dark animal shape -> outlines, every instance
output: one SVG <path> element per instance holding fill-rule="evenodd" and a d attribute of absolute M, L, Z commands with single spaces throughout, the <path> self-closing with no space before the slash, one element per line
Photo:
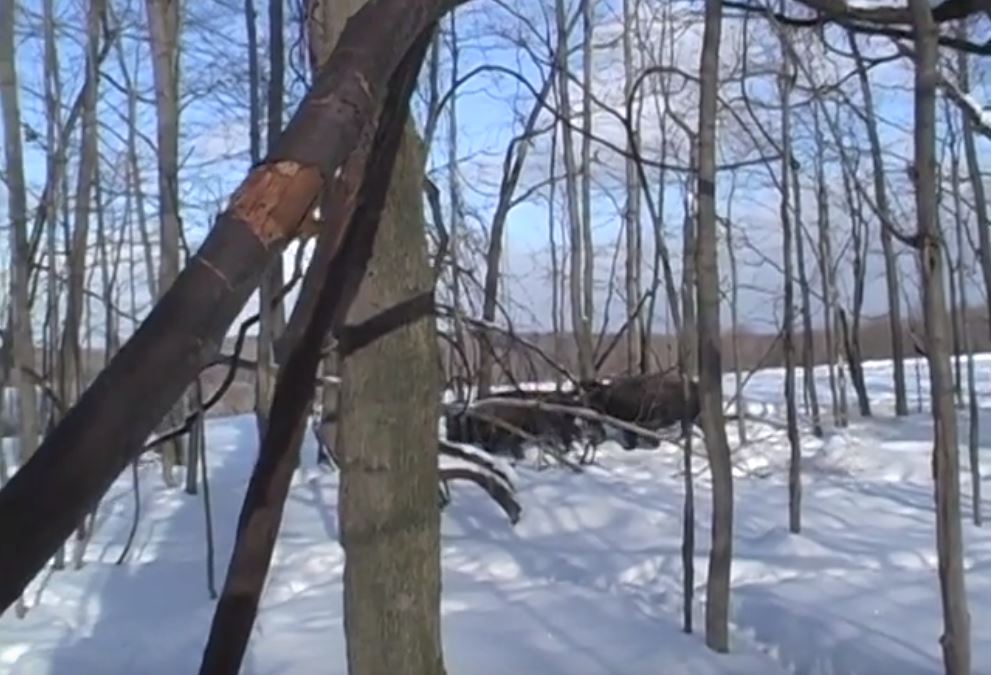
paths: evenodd
<path fill-rule="evenodd" d="M 519 459 L 523 457 L 522 447 L 527 440 L 499 422 L 520 430 L 529 435 L 568 451 L 574 441 L 583 437 L 578 420 L 575 415 L 564 412 L 492 402 L 469 411 L 465 409 L 465 405 L 456 403 L 450 406 L 445 418 L 448 441 L 479 445 L 492 454 L 507 454 Z M 493 394 L 489 399 L 509 398 L 554 404 L 575 406 L 577 402 L 574 396 L 557 392 L 507 391 Z"/>
<path fill-rule="evenodd" d="M 670 373 L 658 373 L 645 375 L 620 377 L 607 382 L 583 382 L 581 387 L 586 405 L 601 413 L 654 431 L 672 426 L 687 418 L 691 422 L 695 422 L 700 412 L 698 386 L 695 381 L 689 381 L 689 394 L 686 398 L 680 376 Z M 639 437 L 634 431 L 622 430 L 622 445 L 627 449 L 633 449 L 640 442 L 657 447 L 657 439 Z"/>

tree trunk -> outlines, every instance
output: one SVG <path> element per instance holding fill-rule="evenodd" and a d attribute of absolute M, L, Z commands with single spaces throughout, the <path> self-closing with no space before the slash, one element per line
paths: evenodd
<path fill-rule="evenodd" d="M 577 348 L 579 377 L 583 380 L 594 378 L 593 354 L 590 317 L 585 317 L 583 250 L 583 223 L 579 207 L 579 193 L 576 185 L 579 168 L 576 163 L 573 133 L 569 122 L 572 114 L 568 57 L 569 53 L 567 27 L 564 0 L 555 0 L 558 41 L 557 54 L 558 92 L 560 104 L 562 143 L 565 172 L 566 198 L 569 228 L 569 291 L 572 326 Z"/>
<path fill-rule="evenodd" d="M 793 232 L 790 216 L 789 175 L 792 161 L 790 94 L 793 83 L 793 68 L 787 56 L 787 49 L 782 36 L 782 67 L 779 77 L 782 135 L 782 155 L 780 175 L 781 187 L 780 217 L 782 224 L 784 303 L 783 316 L 783 347 L 785 374 L 784 392 L 787 417 L 787 433 L 790 449 L 789 476 L 789 532 L 798 533 L 801 528 L 801 445 L 799 437 L 796 404 L 795 376 L 793 336 L 794 331 L 793 264 L 792 242 Z"/>
<path fill-rule="evenodd" d="M 699 381 L 701 415 L 711 469 L 713 488 L 712 537 L 707 585 L 706 610 L 706 643 L 712 650 L 728 652 L 729 589 L 732 552 L 733 490 L 730 457 L 723 414 L 721 353 L 719 276 L 716 237 L 715 188 L 716 170 L 715 150 L 716 130 L 716 102 L 718 85 L 719 51 L 721 28 L 721 0 L 705 0 L 705 20 L 700 67 L 700 105 L 697 159 L 699 163 L 697 197 L 698 231 L 697 266 L 700 374 Z"/>
<path fill-rule="evenodd" d="M 625 161 L 625 179 L 626 199 L 624 209 L 624 215 L 626 250 L 625 267 L 627 317 L 631 320 L 631 325 L 627 332 L 627 343 L 626 356 L 628 373 L 633 374 L 639 372 L 642 360 L 640 352 L 641 344 L 640 318 L 638 314 L 641 293 L 640 274 L 641 257 L 640 214 L 639 188 L 635 160 L 629 156 Z M 623 0 L 623 18 L 624 24 L 622 40 L 623 44 L 625 100 L 631 96 L 636 68 L 632 40 L 636 15 L 634 11 L 634 0 Z M 638 151 L 635 143 L 627 142 L 627 152 L 632 155 Z"/>
<path fill-rule="evenodd" d="M 992 252 L 990 252 L 990 221 L 984 183 L 978 159 L 972 126 L 966 111 L 961 109 L 961 118 L 965 155 L 973 196 L 973 202 L 976 214 L 979 245 L 978 249 L 985 290 L 986 308 L 989 313 L 992 300 L 992 286 L 990 286 L 990 274 L 992 274 Z M 970 91 L 968 65 L 968 55 L 962 51 L 957 52 L 958 85 L 961 92 Z M 966 22 L 961 22 L 957 28 L 960 37 L 966 34 Z"/>
<path fill-rule="evenodd" d="M 344 588 L 344 619 L 349 670 L 354 675 L 378 673 L 444 674 L 440 636 L 440 518 L 438 500 L 437 430 L 440 395 L 437 367 L 437 340 L 433 319 L 425 316 L 354 352 L 341 354 L 338 434 L 335 448 L 341 469 L 338 510 L 342 545 L 345 551 Z M 422 146 L 411 126 L 403 136 L 367 270 L 346 322 L 355 325 L 418 294 L 431 291 L 434 279 L 427 258 L 421 194 L 425 159 Z M 346 18 L 364 2 L 355 0 L 348 6 L 322 4 L 324 47 L 329 50 Z"/>
<path fill-rule="evenodd" d="M 581 159 L 581 223 L 583 330 L 590 344 L 589 355 L 592 365 L 589 376 L 595 376 L 595 350 L 592 346 L 592 330 L 594 314 L 594 252 L 592 234 L 591 179 L 592 165 L 592 113 L 593 63 L 594 7 L 595 0 L 581 0 L 583 20 L 582 61 L 583 65 Z"/>
<path fill-rule="evenodd" d="M 229 327 L 259 283 L 263 268 L 294 234 L 323 186 L 323 175 L 332 176 L 357 146 L 381 99 L 387 80 L 415 38 L 451 4 L 436 0 L 375 0 L 346 26 L 336 53 L 321 71 L 277 145 L 261 165 L 253 169 L 236 192 L 194 258 L 133 335 L 21 470 L 0 491 L 0 539 L 12 545 L 0 547 L 0 612 L 8 607 L 123 469 L 140 453 L 145 439 L 209 359 L 215 355 Z M 347 102 L 341 106 L 320 105 L 328 96 Z M 114 404 L 127 399 L 128 407 Z M 353 190 L 343 196 L 354 200 Z"/>
<path fill-rule="evenodd" d="M 152 56 L 152 68 L 155 90 L 157 124 L 156 128 L 160 232 L 160 255 L 158 281 L 159 300 L 176 278 L 179 270 L 179 250 L 181 231 L 178 197 L 178 163 L 179 106 L 178 95 L 179 71 L 179 0 L 146 0 Z M 179 436 L 167 443 L 162 451 L 163 480 L 170 488 L 177 484 L 173 471 L 174 466 L 182 462 L 185 455 L 185 436 Z M 179 425 L 185 416 L 186 405 L 181 400 L 165 419 L 168 427 Z"/>
<path fill-rule="evenodd" d="M 814 372 L 814 352 L 812 314 L 809 285 L 805 263 L 804 226 L 802 217 L 801 194 L 797 161 L 793 161 L 791 167 L 791 176 L 793 185 L 796 261 L 800 289 L 803 330 L 802 352 L 804 387 L 811 417 L 813 433 L 816 437 L 823 437 L 823 432 L 820 417 L 820 412 Z"/>
<path fill-rule="evenodd" d="M 814 138 L 816 149 L 815 171 L 817 190 L 817 216 L 818 250 L 817 255 L 821 284 L 821 292 L 823 307 L 823 326 L 831 399 L 832 420 L 835 426 L 842 427 L 838 395 L 836 365 L 836 347 L 834 330 L 836 299 L 836 285 L 829 225 L 829 203 L 824 172 L 824 140 L 820 126 L 819 107 L 813 106 Z"/>
<path fill-rule="evenodd" d="M 854 56 L 865 107 L 864 118 L 867 130 L 873 168 L 873 180 L 876 206 L 879 218 L 880 235 L 886 274 L 886 288 L 889 312 L 889 323 L 892 357 L 896 416 L 908 415 L 904 366 L 904 350 L 902 336 L 903 331 L 900 302 L 898 291 L 899 272 L 894 250 L 891 229 L 893 222 L 888 202 L 881 143 L 877 127 L 871 88 L 866 68 L 853 32 L 848 32 L 848 39 Z"/>
<path fill-rule="evenodd" d="M 970 673 L 970 623 L 964 579 L 960 506 L 959 467 L 956 424 L 948 349 L 948 319 L 943 284 L 941 242 L 936 222 L 937 213 L 935 171 L 935 107 L 937 72 L 937 29 L 927 0 L 910 0 L 915 36 L 914 168 L 920 263 L 922 273 L 927 358 L 929 366 L 934 430 L 933 466 L 935 482 L 936 538 L 944 624 L 944 633 L 940 640 L 944 658 L 945 672 L 949 675 L 966 675 Z"/>
<path fill-rule="evenodd" d="M 0 6 L 0 104 L 2 108 L 5 156 L 5 175 L 8 197 L 10 253 L 11 257 L 10 298 L 13 385 L 16 390 L 19 413 L 19 451 L 21 464 L 27 461 L 34 451 L 38 441 L 37 399 L 35 385 L 27 370 L 35 369 L 35 362 L 28 288 L 31 263 L 27 232 L 27 207 L 21 132 L 21 124 L 14 41 L 14 20 L 17 3 L 12 0 Z"/>
<path fill-rule="evenodd" d="M 983 521 L 981 505 L 981 477 L 979 448 L 980 438 L 980 428 L 978 401 L 976 389 L 975 364 L 968 312 L 967 295 L 963 291 L 960 296 L 960 314 L 963 318 L 962 324 L 962 347 L 966 355 L 966 368 L 968 403 L 968 454 L 972 493 L 972 521 L 977 526 L 981 526 Z M 960 258 L 966 249 L 965 222 L 962 205 L 962 189 L 960 183 L 960 159 L 955 139 L 952 135 L 951 149 L 952 159 L 951 189 L 954 210 L 956 247 Z M 967 286 L 963 262 L 957 265 L 958 285 L 962 290 Z M 962 134 L 969 135 L 966 116 L 962 113 Z M 948 111 L 948 128 L 953 130 L 949 106 Z"/>
<path fill-rule="evenodd" d="M 274 346 L 285 327 L 285 316 L 282 302 L 276 299 L 284 283 L 284 273 L 281 255 L 266 269 L 259 291 L 259 309 L 260 315 L 257 351 L 256 404 L 256 417 L 261 437 L 267 422 L 268 411 L 271 406 L 276 376 L 276 367 L 274 361 Z M 282 131 L 283 121 L 284 70 L 283 21 L 283 0 L 269 0 L 269 63 L 267 125 L 267 148 L 274 148 Z"/>

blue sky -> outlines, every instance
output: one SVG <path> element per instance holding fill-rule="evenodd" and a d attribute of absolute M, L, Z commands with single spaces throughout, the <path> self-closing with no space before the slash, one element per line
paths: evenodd
<path fill-rule="evenodd" d="M 186 229 L 191 243 L 200 241 L 214 213 L 247 170 L 247 94 L 243 3 L 230 1 L 206 4 L 188 2 L 183 59 L 184 92 L 182 196 Z M 486 73 L 466 84 L 458 98 L 459 179 L 477 240 L 488 226 L 506 142 L 520 129 L 517 119 L 531 107 L 531 94 L 511 78 Z M 742 225 L 734 240 L 740 264 L 742 319 L 757 329 L 772 330 L 782 310 L 777 298 L 781 280 L 774 262 L 782 260 L 779 250 L 778 196 L 763 167 L 737 177 L 733 218 Z M 520 327 L 548 327 L 550 300 L 546 189 L 512 211 L 508 222 L 505 266 L 508 290 L 515 304 L 514 317 Z M 909 71 L 904 61 L 877 69 L 873 75 L 892 191 L 899 212 L 911 216 L 912 196 L 905 179 L 905 162 L 911 155 L 912 94 L 906 88 Z M 537 70 L 510 41 L 522 25 L 496 4 L 479 2 L 458 10 L 462 74 L 482 64 L 496 64 L 512 69 L 539 86 Z M 595 171 L 594 228 L 597 271 L 597 306 L 604 306 L 614 246 L 620 227 L 622 160 L 607 148 L 593 144 L 599 163 Z M 21 101 L 25 123 L 44 134 L 41 100 L 41 40 L 28 35 L 41 1 L 30 0 L 22 5 L 28 10 L 19 26 L 18 66 L 22 89 Z M 66 27 L 59 40 L 64 96 L 73 97 L 82 79 L 80 0 L 57 2 Z M 102 83 L 100 118 L 109 124 L 102 131 L 105 174 L 120 160 L 123 98 L 107 80 Z M 597 93 L 612 101 L 620 89 L 619 45 L 596 49 Z M 670 174 L 666 190 L 666 241 L 676 258 L 681 250 L 682 179 Z M 674 3 L 684 15 L 685 31 L 677 41 L 677 60 L 687 71 L 696 69 L 698 39 L 691 24 L 697 8 L 691 3 Z M 117 4 L 127 24 L 122 43 L 129 65 L 145 48 L 142 27 L 133 23 L 144 3 L 130 0 L 130 7 Z M 435 137 L 429 169 L 444 193 L 447 179 L 447 115 Z M 884 312 L 880 258 L 873 253 L 869 261 L 869 291 L 865 309 L 868 316 Z M 521 189 L 545 177 L 550 156 L 545 136 L 532 149 Z M 616 36 L 617 2 L 597 3 L 597 40 L 604 41 Z M 44 180 L 43 148 L 27 143 L 27 178 L 36 195 Z M 764 44 L 770 63 L 777 57 L 774 36 L 752 19 L 752 42 Z M 154 193 L 155 177 L 151 146 L 141 141 L 146 192 Z M 596 132 L 620 143 L 615 122 L 606 114 L 595 113 Z M 656 156 L 657 119 L 646 116 L 644 156 Z M 811 145 L 801 139 L 796 143 L 804 180 L 813 174 Z M 136 76 L 144 96 L 150 96 L 151 77 L 146 56 L 138 56 Z M 988 59 L 976 63 L 979 101 L 988 103 Z M 154 112 L 151 104 L 138 105 L 142 133 L 154 139 Z M 256 0 L 263 69 L 266 58 L 266 3 Z M 290 68 L 287 109 L 291 111 L 304 89 Z M 724 59 L 733 60 L 735 20 L 727 19 Z M 531 1 L 514 7 L 536 18 L 553 7 Z M 723 216 L 731 175 L 722 172 L 717 188 Z M 741 142 L 739 131 L 728 123 L 721 127 L 728 148 Z M 691 87 L 676 104 L 690 116 L 695 102 Z M 103 67 L 108 76 L 120 81 L 114 53 Z M 835 208 L 838 250 L 847 223 Z M 645 258 L 651 258 L 649 220 L 644 212 Z M 805 213 L 810 227 L 813 202 L 804 185 Z M 292 63 L 300 63 L 292 35 L 286 38 Z M 754 85 L 751 93 L 766 97 L 770 91 L 768 83 Z M 988 143 L 980 137 L 978 149 L 988 169 Z M 911 281 L 915 263 L 905 254 L 903 267 Z M 566 212 L 560 190 L 554 207 L 559 218 Z M 118 196 L 108 211 L 119 214 L 123 201 Z M 876 41 L 877 51 L 892 51 L 886 42 Z M 807 115 L 798 112 L 795 124 L 801 129 Z M 833 189 L 840 195 L 840 177 L 835 171 Z M 6 195 L 0 190 L 0 214 L 6 209 Z M 155 224 L 153 198 L 148 205 L 151 224 Z M 872 251 L 878 251 L 877 235 L 872 231 Z M 685 164 L 686 157 L 668 158 Z M 446 62 L 441 78 L 449 77 Z M 760 60 L 761 48 L 751 54 Z"/>

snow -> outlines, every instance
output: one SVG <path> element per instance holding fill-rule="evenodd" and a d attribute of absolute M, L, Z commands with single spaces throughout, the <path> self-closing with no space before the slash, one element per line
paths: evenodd
<path fill-rule="evenodd" d="M 739 446 L 733 421 L 729 426 L 736 474 L 731 654 L 722 655 L 706 650 L 701 637 L 711 499 L 703 448 L 696 444 L 697 512 L 695 635 L 681 633 L 681 458 L 673 446 L 627 452 L 611 441 L 601 446 L 597 463 L 581 473 L 520 463 L 512 473 L 524 514 L 514 528 L 491 499 L 471 484 L 452 483 L 452 501 L 443 514 L 443 637 L 446 663 L 450 674 L 545 673 L 804 674 L 941 673 L 939 638 L 941 627 L 930 469 L 931 424 L 927 412 L 899 420 L 891 417 L 890 365 L 879 361 L 865 365 L 877 417 L 853 420 L 847 429 L 828 428 L 822 441 L 804 429 L 803 533 L 787 533 L 787 445 L 782 427 L 781 370 L 758 372 L 745 388 L 748 412 L 776 424 L 748 421 L 749 444 Z M 28 616 L 0 618 L 0 674 L 195 673 L 213 610 L 205 585 L 204 525 L 200 498 L 164 489 L 152 459 L 141 465 L 142 516 L 132 554 L 122 567 L 114 566 L 131 523 L 133 499 L 129 472 L 118 480 L 100 507 L 97 527 L 81 571 L 44 572 L 27 591 Z M 310 447 L 293 483 L 273 564 L 243 672 L 251 675 L 346 673 L 341 608 L 343 553 L 337 542 L 336 475 L 313 466 Z M 217 543 L 218 585 L 226 565 L 243 490 L 254 460 L 255 424 L 249 416 L 208 421 L 209 461 Z M 972 525 L 965 438 L 961 438 L 965 563 L 972 628 L 974 673 L 990 672 L 990 529 Z M 981 402 L 982 512 L 989 518 L 990 358 L 984 354 L 977 360 Z M 824 370 L 817 369 L 822 404 L 828 402 Z M 917 395 L 913 362 L 906 368 L 910 394 Z"/>

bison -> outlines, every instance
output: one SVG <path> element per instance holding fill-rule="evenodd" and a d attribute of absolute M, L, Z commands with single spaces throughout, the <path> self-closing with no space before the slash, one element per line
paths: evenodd
<path fill-rule="evenodd" d="M 581 383 L 580 388 L 585 402 L 588 407 L 601 413 L 652 430 L 667 428 L 685 419 L 694 423 L 699 415 L 700 407 L 697 381 L 690 380 L 688 394 L 686 398 L 680 376 L 669 372 L 616 378 L 608 382 L 589 381 Z M 637 446 L 639 440 L 644 440 L 654 447 L 658 444 L 657 439 L 640 439 L 635 432 L 624 430 L 622 444 L 628 450 Z"/>

